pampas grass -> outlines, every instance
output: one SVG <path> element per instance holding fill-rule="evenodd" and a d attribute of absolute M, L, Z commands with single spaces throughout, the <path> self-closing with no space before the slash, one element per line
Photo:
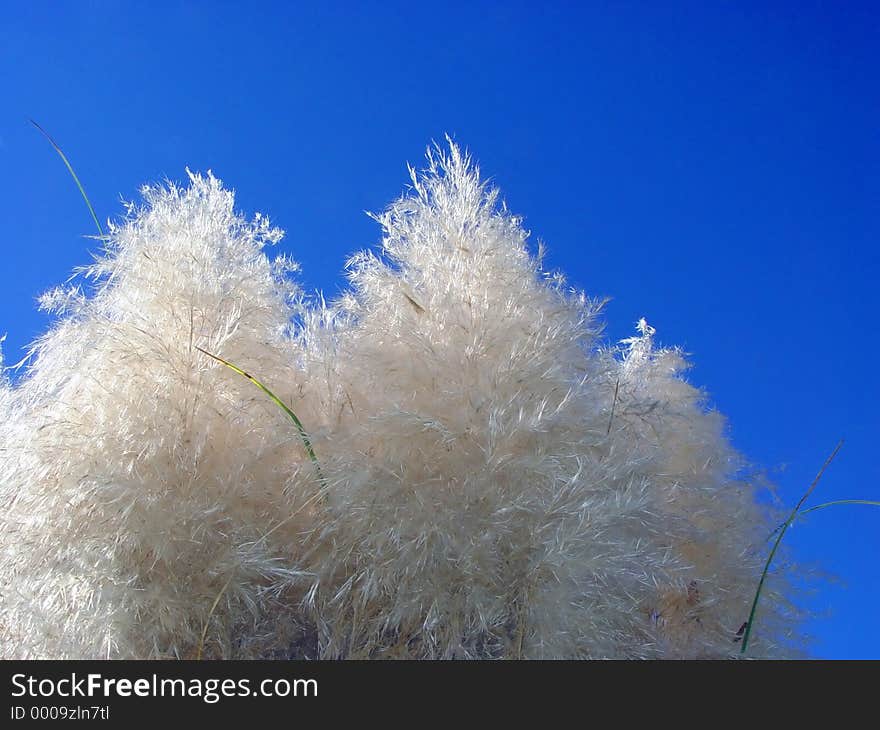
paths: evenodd
<path fill-rule="evenodd" d="M 731 658 L 767 555 L 767 533 L 781 520 L 740 476 L 742 461 L 726 441 L 723 419 L 682 376 L 687 366 L 681 351 L 656 347 L 654 328 L 642 319 L 634 336 L 616 345 L 601 340 L 601 303 L 571 289 L 530 252 L 526 233 L 467 155 L 451 144 L 430 150 L 425 171 L 411 171 L 413 191 L 374 217 L 382 229 L 382 245 L 348 260 L 349 290 L 333 303 L 305 301 L 291 277 L 295 264 L 268 251 L 283 235 L 260 214 L 248 221 L 234 210 L 233 196 L 214 176 L 189 173 L 189 186 L 150 186 L 107 235 L 103 256 L 79 272 L 79 285 L 51 291 L 42 302 L 58 314 L 54 327 L 35 343 L 28 372 L 15 387 L 3 385 L 0 460 L 0 652 L 5 658 L 172 657 L 477 658 Z M 799 650 L 786 568 L 768 569 L 750 638 L 752 656 L 790 656 Z"/>

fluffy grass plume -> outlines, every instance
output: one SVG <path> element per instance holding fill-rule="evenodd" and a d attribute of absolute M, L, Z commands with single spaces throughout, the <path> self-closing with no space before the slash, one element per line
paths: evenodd
<path fill-rule="evenodd" d="M 726 440 L 723 420 L 681 376 L 687 364 L 678 350 L 656 348 L 654 329 L 642 319 L 636 335 L 614 346 L 601 341 L 600 303 L 570 289 L 529 251 L 527 234 L 460 148 L 429 150 L 427 170 L 412 173 L 412 191 L 375 217 L 383 231 L 381 247 L 349 259 L 350 290 L 333 303 L 304 302 L 289 277 L 294 264 L 265 250 L 282 235 L 261 215 L 248 222 L 234 211 L 233 195 L 212 176 L 191 175 L 186 189 L 170 184 L 143 189 L 144 203 L 108 232 L 105 254 L 81 272 L 82 287 L 53 290 L 42 301 L 59 314 L 53 328 L 34 345 L 29 369 L 16 385 L 0 383 L 0 651 L 5 658 L 51 657 L 636 658 L 734 657 L 768 552 L 767 535 L 780 520 L 739 477 L 742 464 Z M 798 649 L 784 566 L 768 572 L 751 632 L 749 656 L 787 656 Z"/>

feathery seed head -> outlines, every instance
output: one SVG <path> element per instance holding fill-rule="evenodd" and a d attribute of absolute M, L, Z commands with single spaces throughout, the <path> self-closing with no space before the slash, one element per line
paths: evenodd
<path fill-rule="evenodd" d="M 42 301 L 59 319 L 33 347 L 33 362 L 21 382 L 0 392 L 6 414 L 0 462 L 0 644 L 6 657 L 324 656 L 329 657 L 732 657 L 775 518 L 737 477 L 741 463 L 725 438 L 722 417 L 705 409 L 703 394 L 682 379 L 683 354 L 654 346 L 655 329 L 641 319 L 637 335 L 610 349 L 601 345 L 600 304 L 565 287 L 528 249 L 528 233 L 483 180 L 469 156 L 451 143 L 429 151 L 426 171 L 412 174 L 413 191 L 376 216 L 383 234 L 380 250 L 356 255 L 348 263 L 351 289 L 334 302 L 306 302 L 289 275 L 297 265 L 265 251 L 283 235 L 263 215 L 247 221 L 234 211 L 234 196 L 212 175 L 189 174 L 189 185 L 144 187 L 144 203 L 111 228 L 102 257 L 81 272 L 85 284 L 52 291 Z M 753 649 L 766 655 L 785 655 L 792 621 L 784 575 L 773 575 L 764 597 Z M 285 413 L 237 373 L 202 354 L 201 348 L 255 375 L 296 413 L 313 453 L 308 455 Z"/>

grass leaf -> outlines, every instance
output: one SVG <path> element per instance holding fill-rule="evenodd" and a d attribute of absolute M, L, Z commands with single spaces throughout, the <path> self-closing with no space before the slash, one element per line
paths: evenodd
<path fill-rule="evenodd" d="M 805 509 L 801 510 L 797 516 L 802 516 L 814 511 L 837 505 L 855 504 L 862 505 L 880 506 L 880 501 L 857 499 L 845 499 L 841 500 L 836 500 L 828 502 Z M 782 523 L 774 529 L 774 531 L 768 536 L 768 540 L 772 538 L 778 532 L 782 529 L 785 523 Z"/>
<path fill-rule="evenodd" d="M 35 121 L 31 119 L 30 122 L 34 126 L 43 134 L 50 143 L 61 158 L 74 180 L 86 204 L 98 230 L 101 240 L 105 239 L 104 233 L 97 216 L 83 187 L 71 164 L 59 146 L 45 130 Z"/>
<path fill-rule="evenodd" d="M 319 461 L 312 446 L 311 441 L 303 425 L 297 416 L 285 403 L 260 381 L 249 373 L 221 357 L 194 345 L 197 350 L 219 362 L 250 381 L 266 394 L 269 398 L 287 414 L 298 430 L 301 439 L 307 453 L 315 466 L 321 484 L 325 486 L 326 482 L 321 470 Z"/>
<path fill-rule="evenodd" d="M 828 502 L 803 510 L 798 514 L 804 515 L 810 512 L 836 505 L 853 504 L 880 506 L 880 501 L 856 499 L 847 499 L 843 500 L 836 500 Z"/>

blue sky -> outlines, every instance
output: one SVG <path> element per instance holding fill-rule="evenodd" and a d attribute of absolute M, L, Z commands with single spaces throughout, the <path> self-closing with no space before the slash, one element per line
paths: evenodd
<path fill-rule="evenodd" d="M 379 242 L 379 229 L 362 211 L 380 209 L 404 190 L 407 163 L 421 164 L 425 145 L 447 133 L 470 149 L 527 227 L 548 246 L 548 263 L 589 293 L 614 297 L 607 310 L 608 339 L 626 338 L 641 315 L 657 328 L 660 343 L 681 346 L 692 355 L 691 382 L 705 387 L 714 405 L 729 417 L 733 443 L 774 480 L 784 503 L 795 503 L 841 436 L 847 443 L 817 489 L 814 502 L 853 497 L 880 499 L 878 355 L 880 184 L 880 9 L 856 2 L 530 3 L 397 3 L 386 1 L 357 3 L 85 2 L 6 3 L 0 25 L 0 219 L 3 223 L 0 327 L 9 363 L 48 325 L 33 299 L 89 259 L 91 220 L 66 170 L 27 118 L 41 123 L 66 150 L 102 219 L 122 212 L 119 198 L 136 199 L 139 184 L 209 168 L 236 191 L 240 209 L 265 212 L 289 233 L 281 246 L 303 264 L 302 285 L 332 295 L 343 287 L 342 266 L 347 254 Z M 841 582 L 825 585 L 809 602 L 823 617 L 809 623 L 816 657 L 880 658 L 880 632 L 875 620 L 880 597 L 880 508 L 844 506 L 816 513 L 786 536 L 799 560 L 836 574 Z"/>

